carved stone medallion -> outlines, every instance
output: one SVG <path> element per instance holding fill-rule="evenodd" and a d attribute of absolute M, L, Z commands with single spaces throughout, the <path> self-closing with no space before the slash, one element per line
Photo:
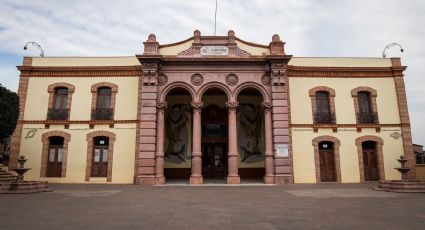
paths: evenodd
<path fill-rule="evenodd" d="M 202 84 L 204 80 L 203 76 L 199 74 L 194 74 L 193 76 L 192 74 L 191 80 L 192 84 L 198 86 Z"/>
<path fill-rule="evenodd" d="M 261 78 L 261 82 L 265 85 L 270 85 L 271 83 L 271 76 L 267 74 L 263 75 Z"/>
<path fill-rule="evenodd" d="M 168 81 L 168 77 L 164 74 L 159 74 L 157 78 L 157 82 L 159 86 L 165 85 Z"/>
<path fill-rule="evenodd" d="M 237 75 L 233 74 L 230 74 L 226 76 L 226 80 L 225 78 L 227 84 L 232 86 L 237 84 L 238 83 L 238 79 Z"/>

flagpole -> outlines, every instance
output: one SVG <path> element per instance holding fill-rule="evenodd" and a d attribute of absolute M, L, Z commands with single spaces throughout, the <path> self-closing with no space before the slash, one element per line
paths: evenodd
<path fill-rule="evenodd" d="M 214 37 L 216 34 L 216 23 L 217 9 L 217 0 L 216 0 L 215 13 L 214 29 Z"/>

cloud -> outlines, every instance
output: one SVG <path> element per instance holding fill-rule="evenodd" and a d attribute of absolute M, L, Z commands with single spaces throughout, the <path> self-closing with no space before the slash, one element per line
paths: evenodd
<path fill-rule="evenodd" d="M 392 0 L 363 1 L 359 0 L 334 1 L 328 0 L 321 1 L 307 0 L 274 1 L 269 0 L 219 0 L 217 18 L 217 35 L 224 35 L 232 28 L 241 39 L 268 45 L 273 34 L 278 33 L 286 43 L 287 52 L 296 56 L 351 56 L 380 57 L 384 46 L 392 42 L 398 42 L 404 46 L 406 52 L 401 54 L 397 48 L 393 48 L 387 52 L 388 56 L 402 56 L 403 64 L 409 66 L 406 72 L 405 80 L 411 118 L 414 142 L 425 144 L 425 99 L 422 92 L 425 87 L 422 75 L 425 71 L 425 31 L 423 27 L 425 23 L 425 1 L 417 0 L 404 1 Z M 205 35 L 212 35 L 214 30 L 214 16 L 215 0 L 207 0 L 176 1 L 170 0 L 140 1 L 119 0 L 105 1 L 78 1 L 4 0 L 0 6 L 0 54 L 29 55 L 37 55 L 38 51 L 34 49 L 24 52 L 21 47 L 28 41 L 35 41 L 41 44 L 48 56 L 100 56 L 133 55 L 142 53 L 142 43 L 150 33 L 155 33 L 160 43 L 172 43 L 192 36 L 193 30 L 198 29 Z M 1 61 L 0 66 L 0 82 L 12 89 L 16 89 L 18 73 L 11 64 Z"/>

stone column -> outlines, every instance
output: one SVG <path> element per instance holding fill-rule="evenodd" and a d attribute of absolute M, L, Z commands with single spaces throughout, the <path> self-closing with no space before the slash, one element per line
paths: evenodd
<path fill-rule="evenodd" d="M 240 184 L 240 178 L 238 174 L 238 167 L 239 159 L 238 161 L 237 140 L 237 122 L 236 109 L 238 105 L 238 102 L 227 102 L 226 105 L 227 106 L 229 111 L 228 124 L 228 135 L 229 135 L 228 139 L 229 143 L 228 150 L 228 170 L 227 183 L 230 184 Z"/>
<path fill-rule="evenodd" d="M 165 183 L 164 170 L 164 113 L 166 108 L 167 102 L 162 102 L 164 103 L 158 103 L 157 106 L 157 137 L 155 161 L 155 183 L 158 184 L 163 184 Z"/>
<path fill-rule="evenodd" d="M 190 184 L 203 184 L 202 169 L 202 165 L 201 138 L 201 111 L 203 104 L 202 102 L 192 102 L 191 104 L 193 108 L 193 124 L 192 141 L 193 145 L 192 150 L 192 170 L 190 180 Z"/>
<path fill-rule="evenodd" d="M 274 157 L 273 148 L 273 140 L 272 113 L 272 104 L 268 102 L 263 102 L 264 113 L 265 117 L 265 169 L 266 173 L 264 177 L 264 183 L 267 184 L 274 184 L 274 160 L 273 155 Z"/>

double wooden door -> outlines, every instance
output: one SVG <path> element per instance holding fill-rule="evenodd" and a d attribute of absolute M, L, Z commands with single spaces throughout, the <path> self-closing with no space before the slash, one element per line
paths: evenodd
<path fill-rule="evenodd" d="M 321 182 L 336 182 L 336 173 L 335 162 L 334 153 L 333 149 L 328 149 L 324 150 L 319 150 L 320 160 L 320 176 Z"/>
<path fill-rule="evenodd" d="M 202 143 L 202 174 L 204 178 L 225 178 L 227 174 L 227 143 Z"/>
<path fill-rule="evenodd" d="M 61 177 L 63 157 L 63 146 L 59 145 L 55 146 L 56 145 L 53 145 L 49 146 L 49 152 L 47 168 L 46 176 L 49 177 Z"/>
<path fill-rule="evenodd" d="M 379 180 L 379 171 L 378 167 L 376 150 L 374 149 L 363 149 L 363 157 L 364 175 L 365 181 L 375 181 Z"/>
<path fill-rule="evenodd" d="M 93 152 L 92 169 L 92 177 L 107 177 L 108 163 L 108 158 L 109 152 L 108 147 L 107 145 L 103 145 L 101 146 L 94 146 Z"/>

